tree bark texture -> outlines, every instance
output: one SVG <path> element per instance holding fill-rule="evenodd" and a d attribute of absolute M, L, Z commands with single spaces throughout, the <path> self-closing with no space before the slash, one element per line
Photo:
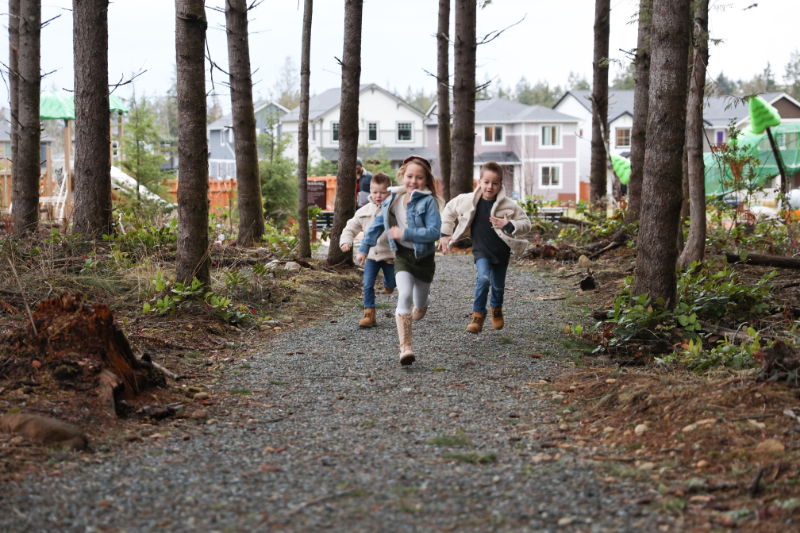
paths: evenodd
<path fill-rule="evenodd" d="M 460 194 L 472 192 L 474 188 L 474 168 L 476 77 L 476 56 L 477 42 L 476 38 L 477 4 L 476 0 L 455 0 L 456 11 L 455 16 L 454 65 L 453 100 L 452 157 L 450 188 L 450 196 L 454 197 Z"/>
<path fill-rule="evenodd" d="M 592 106 L 593 110 L 590 173 L 590 204 L 597 207 L 605 206 L 603 199 L 607 194 L 607 159 L 608 98 L 608 85 L 609 67 L 607 63 L 609 55 L 610 17 L 610 0 L 596 0 L 595 5 L 593 76 Z"/>
<path fill-rule="evenodd" d="M 75 176 L 73 232 L 96 238 L 112 232 L 111 164 L 109 156 L 110 136 L 110 121 L 108 75 L 108 0 L 73 0 L 73 25 L 75 96 Z"/>
<path fill-rule="evenodd" d="M 248 6 L 246 0 L 226 0 L 225 8 L 229 63 L 229 83 L 230 83 L 238 197 L 239 225 L 237 244 L 244 245 L 261 240 L 264 233 L 264 221 L 258 161 L 256 121 L 254 110 L 248 31 Z"/>
<path fill-rule="evenodd" d="M 18 237 L 34 232 L 37 227 L 39 215 L 38 211 L 40 178 L 40 122 L 39 118 L 41 77 L 40 70 L 41 0 L 20 0 L 20 17 L 19 30 L 18 63 L 18 116 L 16 178 L 12 185 L 13 217 L 14 232 Z"/>
<path fill-rule="evenodd" d="M 196 277 L 205 284 L 210 284 L 210 273 L 208 225 L 209 206 L 208 193 L 208 148 L 206 136 L 205 46 L 207 23 L 203 0 L 175 0 L 176 12 L 176 44 L 177 90 L 179 125 L 179 167 L 177 196 L 179 221 L 176 266 L 176 280 L 189 283 Z"/>
<path fill-rule="evenodd" d="M 682 156 L 685 137 L 687 70 L 686 52 L 690 43 L 689 17 L 691 0 L 654 0 L 651 40 L 652 59 L 649 97 L 650 101 L 646 137 L 657 142 L 646 143 L 639 238 L 635 275 L 634 294 L 648 293 L 654 302 L 660 297 L 669 308 L 674 307 L 676 298 L 676 262 L 678 255 L 676 240 L 682 197 Z"/>
<path fill-rule="evenodd" d="M 307 187 L 309 139 L 308 128 L 310 97 L 310 52 L 313 6 L 313 0 L 305 0 L 302 37 L 300 75 L 301 79 L 298 144 L 298 222 L 299 226 L 298 237 L 299 244 L 298 251 L 299 258 L 311 258 L 310 235 L 308 213 L 308 198 Z"/>
<path fill-rule="evenodd" d="M 437 107 L 440 174 L 443 195 L 446 202 L 451 199 L 450 189 L 451 181 L 451 159 L 452 155 L 450 113 L 449 57 L 450 41 L 449 43 L 451 0 L 439 0 L 437 43 Z"/>
<path fill-rule="evenodd" d="M 632 129 L 630 160 L 631 168 L 628 186 L 628 204 L 626 217 L 629 222 L 638 221 L 641 202 L 641 195 L 649 100 L 650 74 L 650 37 L 652 21 L 652 0 L 640 0 L 637 45 L 635 63 L 634 110 Z"/>
<path fill-rule="evenodd" d="M 708 32 L 709 8 L 709 0 L 700 0 L 696 6 L 693 19 L 693 31 L 694 51 L 690 77 L 690 89 L 687 102 L 687 112 L 686 141 L 688 160 L 688 174 L 690 207 L 690 229 L 687 241 L 679 260 L 679 266 L 684 269 L 690 266 L 695 261 L 702 261 L 704 257 L 707 224 L 706 215 L 705 180 L 705 168 L 703 156 L 703 139 L 704 135 L 703 112 L 703 99 L 705 90 L 707 67 L 709 59 Z"/>
<path fill-rule="evenodd" d="M 689 180 L 688 157 L 687 147 L 684 142 L 682 157 L 682 181 L 681 186 L 682 190 L 682 194 L 680 214 L 678 224 L 678 230 L 676 234 L 676 244 L 680 254 L 684 246 L 684 232 L 685 224 L 689 216 Z"/>
<path fill-rule="evenodd" d="M 327 261 L 331 266 L 346 261 L 352 261 L 352 252 L 343 252 L 339 246 L 339 240 L 348 220 L 352 218 L 355 212 L 356 174 L 356 165 L 359 130 L 359 104 L 361 61 L 361 44 L 363 0 L 345 0 L 344 43 L 343 56 L 339 135 L 339 154 L 334 218 Z"/>
<path fill-rule="evenodd" d="M 20 0 L 9 0 L 9 94 L 10 106 L 9 129 L 11 141 L 11 154 L 5 154 L 6 158 L 11 157 L 12 164 L 11 165 L 12 185 L 16 180 L 17 171 L 16 170 L 18 141 L 17 137 L 18 133 L 18 119 L 19 115 L 18 86 L 19 81 L 18 74 L 19 20 L 20 22 Z M 8 204 L 10 199 L 4 197 L 4 203 Z"/>

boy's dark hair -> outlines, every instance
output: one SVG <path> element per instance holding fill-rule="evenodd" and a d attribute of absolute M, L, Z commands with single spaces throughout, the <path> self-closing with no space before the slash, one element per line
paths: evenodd
<path fill-rule="evenodd" d="M 387 188 L 392 186 L 392 181 L 390 177 L 386 174 L 382 172 L 377 172 L 372 176 L 371 183 L 379 185 L 385 185 Z"/>
<path fill-rule="evenodd" d="M 484 164 L 481 168 L 481 177 L 486 170 L 491 171 L 497 174 L 497 175 L 502 181 L 504 172 L 502 166 L 497 163 L 498 162 L 493 161 L 489 161 Z"/>

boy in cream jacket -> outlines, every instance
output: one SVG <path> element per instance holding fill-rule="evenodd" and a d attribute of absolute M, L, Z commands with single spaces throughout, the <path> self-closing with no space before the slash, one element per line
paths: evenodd
<path fill-rule="evenodd" d="M 474 334 L 480 334 L 487 314 L 486 305 L 490 287 L 491 291 L 490 305 L 492 316 L 492 327 L 499 331 L 504 325 L 502 308 L 507 270 L 512 252 L 517 255 L 522 254 L 527 246 L 527 241 L 513 238 L 515 234 L 523 234 L 530 230 L 531 222 L 524 210 L 506 196 L 502 185 L 503 171 L 501 166 L 492 161 L 483 165 L 478 186 L 473 193 L 462 194 L 452 199 L 446 206 L 442 215 L 440 247 L 445 254 L 449 252 L 450 244 L 467 236 L 472 238 L 472 251 L 478 275 L 475 288 L 472 321 L 467 327 L 467 331 Z"/>
<path fill-rule="evenodd" d="M 375 295 L 374 287 L 378 273 L 382 270 L 384 278 L 384 290 L 386 294 L 391 294 L 396 287 L 394 271 L 394 253 L 390 247 L 387 234 L 385 232 L 378 240 L 376 246 L 372 247 L 369 253 L 364 267 L 363 290 L 364 316 L 359 322 L 360 327 L 368 328 L 376 326 Z M 392 184 L 391 178 L 384 173 L 380 172 L 371 177 L 369 203 L 357 210 L 354 217 L 347 224 L 340 238 L 340 249 L 346 252 L 352 249 L 353 240 L 360 231 L 366 233 L 372 223 L 381 210 L 381 203 L 389 197 L 389 188 Z"/>

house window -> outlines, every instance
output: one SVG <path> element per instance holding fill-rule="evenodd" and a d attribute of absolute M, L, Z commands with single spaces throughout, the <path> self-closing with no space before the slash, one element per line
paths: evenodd
<path fill-rule="evenodd" d="M 488 126 L 484 128 L 484 142 L 490 143 L 493 142 L 498 142 L 498 143 L 503 141 L 503 126 Z"/>
<path fill-rule="evenodd" d="M 541 188 L 561 188 L 560 166 L 541 166 L 541 177 L 540 184 Z"/>
<path fill-rule="evenodd" d="M 398 123 L 397 128 L 397 141 L 412 141 L 412 123 Z"/>
<path fill-rule="evenodd" d="M 542 126 L 542 146 L 560 146 L 560 126 Z"/>
<path fill-rule="evenodd" d="M 378 127 L 377 123 L 368 123 L 368 141 L 377 141 L 378 139 Z"/>
<path fill-rule="evenodd" d="M 618 148 L 623 147 L 630 147 L 631 143 L 631 128 L 616 128 L 616 145 Z"/>
<path fill-rule="evenodd" d="M 339 123 L 332 123 L 332 139 L 335 143 L 339 141 Z"/>
<path fill-rule="evenodd" d="M 722 131 L 717 131 L 716 134 L 716 142 L 719 146 L 719 144 L 723 144 L 724 140 L 724 132 Z"/>

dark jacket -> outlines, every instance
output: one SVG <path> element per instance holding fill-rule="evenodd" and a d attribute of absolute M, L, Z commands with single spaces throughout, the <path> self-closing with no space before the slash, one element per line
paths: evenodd
<path fill-rule="evenodd" d="M 357 194 L 357 204 L 359 208 L 369 204 L 370 187 L 373 174 L 363 168 L 362 176 L 358 179 Z"/>

